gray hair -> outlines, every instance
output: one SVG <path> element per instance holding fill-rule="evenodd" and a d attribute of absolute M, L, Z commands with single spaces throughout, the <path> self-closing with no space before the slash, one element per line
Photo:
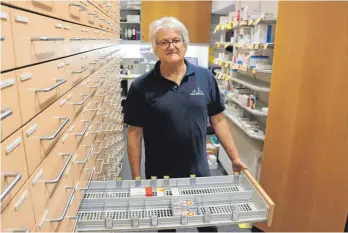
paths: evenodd
<path fill-rule="evenodd" d="M 150 40 L 152 44 L 153 48 L 155 48 L 156 44 L 156 36 L 159 30 L 163 28 L 170 28 L 175 30 L 179 32 L 182 36 L 184 40 L 185 46 L 187 47 L 189 43 L 189 38 L 188 31 L 184 24 L 174 17 L 163 17 L 157 20 L 156 20 L 150 24 Z"/>

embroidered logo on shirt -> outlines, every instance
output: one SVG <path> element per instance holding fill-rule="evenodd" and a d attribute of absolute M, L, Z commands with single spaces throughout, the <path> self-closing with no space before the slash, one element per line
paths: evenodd
<path fill-rule="evenodd" d="M 204 97 L 204 93 L 200 90 L 199 86 L 197 89 L 197 92 L 195 88 L 190 94 L 191 95 L 203 95 Z"/>

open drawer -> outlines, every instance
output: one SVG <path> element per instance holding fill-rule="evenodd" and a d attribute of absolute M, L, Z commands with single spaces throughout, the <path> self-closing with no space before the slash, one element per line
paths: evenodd
<path fill-rule="evenodd" d="M 158 179 L 123 181 L 117 178 L 117 181 L 91 182 L 89 188 L 85 193 L 77 217 L 78 231 L 126 231 L 182 228 L 245 223 L 265 222 L 270 226 L 272 222 L 274 203 L 248 171 L 244 171 L 240 174 L 228 176 L 210 177 L 202 177 L 196 178 L 193 174 L 190 178 L 170 179 Z M 135 190 L 139 192 L 146 187 L 150 188 L 150 192 L 145 192 L 151 196 L 139 195 L 134 195 Z"/>

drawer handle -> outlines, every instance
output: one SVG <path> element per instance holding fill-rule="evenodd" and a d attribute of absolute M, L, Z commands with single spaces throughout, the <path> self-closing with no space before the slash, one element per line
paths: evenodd
<path fill-rule="evenodd" d="M 99 123 L 98 129 L 94 131 L 90 131 L 90 133 L 99 133 L 102 127 L 102 124 L 104 124 L 100 121 L 99 121 L 95 123 Z"/>
<path fill-rule="evenodd" d="M 86 11 L 87 9 L 87 8 L 79 4 L 75 3 L 71 3 L 70 2 L 69 7 L 74 6 L 75 7 L 79 7 L 80 9 L 80 11 Z"/>
<path fill-rule="evenodd" d="M 4 35 L 3 37 L 2 35 L 0 38 L 1 41 L 4 41 L 5 39 Z"/>
<path fill-rule="evenodd" d="M 69 157 L 65 163 L 62 169 L 56 178 L 52 180 L 44 180 L 39 182 L 42 182 L 46 184 L 51 184 L 58 183 L 61 178 L 63 175 L 69 163 L 72 158 L 72 154 L 70 153 L 63 153 L 60 155 L 65 156 L 69 156 Z"/>
<path fill-rule="evenodd" d="M 76 71 L 72 71 L 72 73 L 82 73 L 88 69 L 88 67 L 81 67 L 81 69 Z"/>
<path fill-rule="evenodd" d="M 88 122 L 86 126 L 82 132 L 81 133 L 77 133 L 74 135 L 79 136 L 84 136 L 87 131 L 87 130 L 89 127 L 91 123 L 91 121 L 86 120 L 82 121 L 86 123 L 87 122 Z"/>
<path fill-rule="evenodd" d="M 12 115 L 13 111 L 11 109 L 7 108 L 5 109 L 1 109 L 1 121 L 8 117 L 8 116 Z"/>
<path fill-rule="evenodd" d="M 21 179 L 21 175 L 18 173 L 12 172 L 14 173 L 3 173 L 3 175 L 5 178 L 8 177 L 15 177 L 14 179 L 5 190 L 2 194 L 1 192 L 0 201 L 1 201 L 7 196 L 14 187 L 19 181 Z"/>
<path fill-rule="evenodd" d="M 58 82 L 54 85 L 46 88 L 40 89 L 35 89 L 35 92 L 49 92 L 62 85 L 66 82 L 67 82 L 67 79 L 57 79 L 56 81 Z"/>
<path fill-rule="evenodd" d="M 73 103 L 73 105 L 82 105 L 86 102 L 90 95 L 88 94 L 85 94 L 81 95 L 86 97 L 82 100 L 83 101 Z"/>
<path fill-rule="evenodd" d="M 97 161 L 101 161 L 101 165 L 100 170 L 99 172 L 96 172 L 93 174 L 97 175 L 101 174 L 103 170 L 104 164 L 104 159 L 97 159 Z"/>
<path fill-rule="evenodd" d="M 95 169 L 93 168 L 89 168 L 91 169 L 87 169 L 87 171 L 91 171 L 88 181 L 87 185 L 83 188 L 75 188 L 78 190 L 87 190 L 89 187 L 93 176 L 94 172 Z"/>
<path fill-rule="evenodd" d="M 106 97 L 108 95 L 108 91 L 106 91 L 105 94 L 102 95 L 98 94 L 99 97 Z"/>
<path fill-rule="evenodd" d="M 95 40 L 95 38 L 72 38 L 69 40 L 73 41 L 77 41 L 90 40 Z"/>
<path fill-rule="evenodd" d="M 88 162 L 92 153 L 93 147 L 94 146 L 89 145 L 85 145 L 85 147 L 90 147 L 90 148 L 87 154 L 85 159 L 82 161 L 75 161 L 72 163 L 77 164 L 84 164 Z"/>
<path fill-rule="evenodd" d="M 64 41 L 65 39 L 66 38 L 58 37 L 34 37 L 30 39 L 32 40 L 30 41 Z"/>
<path fill-rule="evenodd" d="M 60 222 L 64 219 L 69 207 L 69 206 L 71 203 L 76 189 L 74 188 L 72 188 L 72 191 L 69 197 L 65 207 L 64 208 L 64 209 L 60 217 L 55 219 L 48 219 L 45 221 L 54 222 Z"/>
<path fill-rule="evenodd" d="M 100 148 L 99 146 L 99 151 L 95 152 L 92 153 L 95 155 L 99 155 L 101 152 L 103 148 L 103 141 L 96 141 L 96 143 L 101 143 Z"/>
<path fill-rule="evenodd" d="M 106 115 L 108 113 L 109 109 L 109 108 L 108 106 L 104 112 L 98 112 L 97 115 Z"/>
<path fill-rule="evenodd" d="M 40 140 L 52 140 L 56 138 L 60 132 L 65 126 L 68 122 L 69 122 L 70 118 L 67 118 L 59 117 L 60 121 L 61 119 L 65 119 L 62 125 L 57 129 L 55 133 L 50 136 L 42 136 L 41 135 Z"/>
<path fill-rule="evenodd" d="M 87 111 L 98 111 L 101 105 L 101 102 L 98 101 L 94 103 L 99 103 L 99 104 L 96 108 L 92 109 L 87 109 Z"/>

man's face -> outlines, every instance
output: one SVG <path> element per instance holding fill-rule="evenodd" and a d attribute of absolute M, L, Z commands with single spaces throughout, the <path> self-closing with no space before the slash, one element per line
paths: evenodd
<path fill-rule="evenodd" d="M 155 54 L 156 54 L 162 63 L 169 63 L 174 64 L 179 62 L 183 60 L 186 53 L 186 47 L 182 37 L 176 30 L 168 28 L 163 28 L 157 33 L 156 40 Z"/>

